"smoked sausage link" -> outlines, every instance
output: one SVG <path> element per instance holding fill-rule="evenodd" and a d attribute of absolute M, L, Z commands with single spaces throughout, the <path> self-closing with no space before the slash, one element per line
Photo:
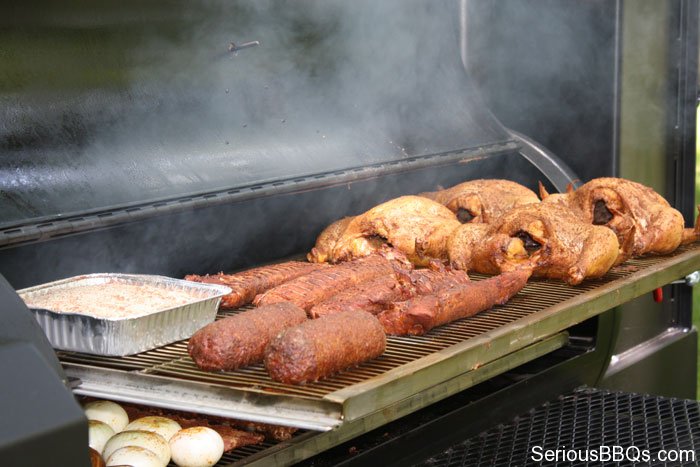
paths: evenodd
<path fill-rule="evenodd" d="M 195 333 L 188 342 L 188 352 L 198 367 L 206 371 L 231 370 L 263 361 L 265 349 L 269 343 L 278 333 L 286 328 L 298 325 L 306 320 L 306 314 L 304 310 L 290 303 L 279 303 L 247 311 L 217 321 L 206 326 Z"/>
<path fill-rule="evenodd" d="M 377 357 L 384 353 L 386 346 L 386 336 L 381 325 L 375 316 L 362 311 L 344 311 L 305 322 L 298 326 L 286 329 L 269 344 L 265 356 L 265 366 L 273 380 L 289 384 L 298 384 L 315 381 L 347 368 Z"/>

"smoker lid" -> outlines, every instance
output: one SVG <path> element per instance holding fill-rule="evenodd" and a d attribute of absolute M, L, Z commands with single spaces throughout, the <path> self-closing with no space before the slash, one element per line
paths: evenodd
<path fill-rule="evenodd" d="M 127 2 L 121 8 L 94 8 L 91 3 L 45 4 L 40 15 L 29 1 L 0 15 L 9 72 L 0 81 L 0 229 L 63 216 L 91 212 L 366 165 L 503 144 L 512 138 L 482 105 L 463 67 L 460 54 L 459 3 L 421 0 L 279 2 L 254 0 L 233 2 L 202 0 L 168 3 L 167 8 L 155 8 L 151 2 Z M 251 40 L 260 45 L 236 49 Z"/>

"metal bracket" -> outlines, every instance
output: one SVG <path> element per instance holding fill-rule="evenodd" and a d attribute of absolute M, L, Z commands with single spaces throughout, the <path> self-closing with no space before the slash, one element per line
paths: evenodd
<path fill-rule="evenodd" d="M 228 418 L 289 426 L 318 431 L 329 431 L 342 423 L 341 405 L 331 402 L 310 403 L 302 397 L 291 403 L 280 397 L 249 389 L 245 392 L 214 384 L 202 385 L 167 377 L 119 371 L 73 364 L 64 364 L 64 368 L 68 376 L 79 380 L 80 384 L 73 388 L 73 394 L 102 398 L 129 403 L 142 404 L 175 410 L 180 410 Z"/>
<path fill-rule="evenodd" d="M 692 287 L 696 286 L 700 281 L 700 271 L 697 270 L 685 276 L 684 278 L 676 280 L 669 284 L 683 284 Z"/>
<path fill-rule="evenodd" d="M 574 188 L 578 188 L 581 184 L 580 180 L 573 171 L 566 163 L 553 153 L 535 141 L 528 137 L 511 129 L 507 129 L 510 136 L 515 140 L 521 143 L 520 154 L 542 172 L 542 173 L 552 184 L 558 191 L 564 193 L 567 189 L 567 187 L 570 183 Z"/>

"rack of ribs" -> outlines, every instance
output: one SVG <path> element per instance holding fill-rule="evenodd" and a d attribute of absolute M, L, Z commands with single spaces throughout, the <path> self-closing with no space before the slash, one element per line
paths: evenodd
<path fill-rule="evenodd" d="M 254 305 L 259 306 L 282 302 L 290 302 L 309 312 L 313 306 L 327 299 L 339 291 L 379 277 L 393 275 L 396 268 L 405 269 L 410 269 L 411 265 L 403 254 L 390 248 L 383 248 L 369 256 L 314 271 L 271 289 L 255 298 Z"/>
<path fill-rule="evenodd" d="M 254 268 L 234 274 L 220 274 L 202 276 L 196 275 L 187 275 L 185 279 L 191 281 L 224 285 L 231 288 L 232 292 L 222 298 L 220 308 L 225 309 L 233 309 L 252 302 L 255 296 L 281 284 L 322 268 L 322 265 L 296 261 L 282 263 Z"/>
<path fill-rule="evenodd" d="M 499 304 L 503 304 L 522 289 L 530 276 L 530 271 L 522 270 L 502 274 L 480 281 L 475 281 L 456 285 L 452 287 L 442 287 L 432 294 L 418 296 L 412 299 L 394 304 L 387 310 L 377 316 L 387 334 L 396 335 L 422 335 L 437 326 L 459 319 L 471 316 Z"/>
<path fill-rule="evenodd" d="M 327 315 L 351 310 L 368 312 L 375 315 L 387 309 L 395 302 L 405 301 L 417 295 L 434 293 L 438 288 L 453 286 L 457 284 L 469 282 L 469 278 L 464 271 L 447 269 L 438 264 L 432 269 L 422 269 L 411 271 L 404 271 L 396 269 L 393 274 L 376 278 L 340 292 L 311 308 L 309 315 L 312 319 Z"/>

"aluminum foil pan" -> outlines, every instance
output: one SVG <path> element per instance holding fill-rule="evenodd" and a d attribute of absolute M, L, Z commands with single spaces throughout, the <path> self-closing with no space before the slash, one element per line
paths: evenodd
<path fill-rule="evenodd" d="M 143 285 L 180 293 L 184 292 L 193 299 L 184 303 L 175 303 L 146 312 L 122 317 L 92 317 L 88 311 L 78 313 L 29 307 L 54 348 L 110 356 L 123 356 L 141 352 L 187 338 L 203 326 L 214 321 L 221 298 L 232 290 L 222 285 L 199 283 L 153 275 L 109 274 L 104 273 L 78 276 L 20 290 L 19 294 L 26 302 L 45 294 L 58 294 L 69 289 L 79 293 L 82 286 L 85 291 L 101 285 L 107 286 L 111 283 Z"/>

